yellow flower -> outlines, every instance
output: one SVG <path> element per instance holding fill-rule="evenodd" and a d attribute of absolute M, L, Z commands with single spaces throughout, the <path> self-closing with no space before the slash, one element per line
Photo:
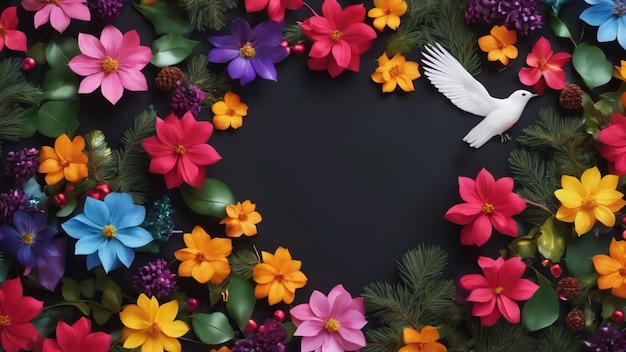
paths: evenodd
<path fill-rule="evenodd" d="M 178 313 L 178 302 L 174 300 L 160 306 L 156 297 L 148 298 L 144 293 L 138 297 L 137 304 L 128 305 L 120 312 L 119 316 L 124 326 L 122 333 L 123 347 L 129 349 L 133 349 L 141 346 L 141 352 L 160 352 L 164 351 L 181 352 L 181 345 L 177 338 L 181 337 L 189 331 L 189 327 L 182 320 L 174 320 Z"/>
<path fill-rule="evenodd" d="M 295 290 L 302 287 L 306 284 L 307 278 L 300 270 L 301 266 L 301 261 L 297 260 L 293 260 L 287 248 L 279 247 L 274 254 L 262 251 L 262 263 L 257 264 L 253 269 L 253 277 L 257 285 L 254 292 L 257 299 L 268 297 L 268 301 L 271 306 L 282 301 L 287 304 L 291 304 L 295 297 Z"/>
<path fill-rule="evenodd" d="M 45 182 L 49 185 L 55 184 L 65 179 L 70 182 L 77 182 L 88 176 L 88 157 L 83 151 L 85 147 L 85 142 L 83 136 L 77 136 L 71 141 L 65 133 L 55 139 L 54 148 L 46 146 L 41 146 L 40 163 L 38 171 L 42 173 L 46 173 Z"/>
<path fill-rule="evenodd" d="M 408 7 L 405 0 L 374 0 L 374 7 L 368 11 L 368 17 L 374 18 L 373 25 L 376 29 L 382 32 L 386 24 L 390 29 L 396 30 L 400 24 L 400 17 L 406 13 Z"/>
<path fill-rule="evenodd" d="M 393 92 L 398 84 L 402 90 L 406 92 L 415 91 L 414 86 L 412 81 L 420 77 L 421 75 L 418 70 L 418 65 L 416 62 L 406 61 L 405 57 L 397 52 L 390 60 L 384 52 L 378 59 L 379 66 L 371 76 L 372 80 L 377 83 L 382 83 L 382 92 Z"/>
<path fill-rule="evenodd" d="M 597 281 L 598 287 L 600 289 L 611 289 L 612 294 L 622 298 L 626 298 L 626 241 L 622 240 L 618 241 L 613 237 L 609 249 L 610 256 L 602 254 L 593 256 L 592 259 L 595 269 L 600 276 Z"/>
<path fill-rule="evenodd" d="M 407 327 L 403 330 L 402 339 L 405 344 L 397 352 L 446 352 L 447 348 L 442 344 L 437 341 L 440 336 L 436 328 L 432 326 L 426 326 L 419 330 Z"/>
<path fill-rule="evenodd" d="M 515 44 L 517 40 L 517 35 L 515 31 L 510 31 L 504 26 L 500 26 L 494 25 L 489 34 L 478 39 L 478 43 L 481 50 L 488 53 L 488 61 L 494 61 L 499 60 L 505 66 L 509 64 L 509 59 L 515 59 L 518 55 L 518 49 L 512 44 Z"/>
<path fill-rule="evenodd" d="M 213 123 L 216 129 L 225 130 L 229 127 L 236 129 L 242 126 L 243 122 L 242 117 L 247 115 L 248 106 L 240 101 L 240 97 L 236 94 L 231 92 L 227 92 L 224 97 L 224 101 L 218 101 L 213 104 L 211 108 L 213 113 L 215 114 L 213 118 Z"/>
<path fill-rule="evenodd" d="M 257 234 L 256 224 L 262 221 L 262 217 L 255 209 L 256 205 L 249 200 L 247 200 L 242 203 L 239 202 L 235 205 L 228 205 L 226 208 L 227 217 L 221 220 L 219 224 L 226 224 L 226 234 L 230 237 L 240 237 L 241 235 L 252 236 Z"/>
<path fill-rule="evenodd" d="M 611 227 L 615 224 L 615 218 L 614 213 L 619 211 L 626 203 L 622 198 L 624 195 L 620 192 L 616 190 L 619 178 L 617 175 L 607 175 L 601 178 L 601 174 L 597 167 L 593 167 L 584 171 L 580 180 L 572 176 L 562 175 L 561 182 L 563 188 L 555 191 L 555 195 L 562 205 L 557 211 L 556 218 L 564 222 L 575 222 L 575 231 L 579 236 L 591 230 L 597 220 L 606 226 Z"/>
<path fill-rule="evenodd" d="M 195 226 L 191 233 L 184 233 L 183 238 L 184 242 L 187 247 L 176 251 L 174 255 L 181 263 L 178 269 L 178 275 L 182 277 L 192 277 L 201 283 L 205 283 L 209 281 L 214 284 L 220 284 L 230 273 L 230 267 L 227 257 L 232 251 L 232 242 L 230 239 L 218 238 L 212 238 L 204 229 L 199 226 Z"/>

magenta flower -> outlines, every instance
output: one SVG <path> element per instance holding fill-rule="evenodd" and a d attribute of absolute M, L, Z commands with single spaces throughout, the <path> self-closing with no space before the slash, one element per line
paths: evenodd
<path fill-rule="evenodd" d="M 466 202 L 455 205 L 446 212 L 444 219 L 463 226 L 461 233 L 461 244 L 466 245 L 472 245 L 483 246 L 491 236 L 493 226 L 500 233 L 514 237 L 518 235 L 516 221 L 511 217 L 520 213 L 526 208 L 526 201 L 518 195 L 512 192 L 514 183 L 512 177 L 504 177 L 497 180 L 484 168 L 479 173 L 475 181 L 467 177 L 458 177 L 460 197 Z"/>
<path fill-rule="evenodd" d="M 34 25 L 36 29 L 43 24 L 50 22 L 52 27 L 62 34 L 68 27 L 71 19 L 90 21 L 91 17 L 89 9 L 85 0 L 22 0 L 22 6 L 29 11 L 37 11 L 34 17 Z"/>
<path fill-rule="evenodd" d="M 111 335 L 103 332 L 91 332 L 91 321 L 84 317 L 81 317 L 71 326 L 62 321 L 57 322 L 56 334 L 56 338 L 46 338 L 43 343 L 43 352 L 80 352 L 84 351 L 97 352 L 105 352 L 109 351 L 112 339 Z"/>
<path fill-rule="evenodd" d="M 550 42 L 546 38 L 542 37 L 533 45 L 531 53 L 527 54 L 526 62 L 530 67 L 523 67 L 518 74 L 521 83 L 530 86 L 534 86 L 535 93 L 542 95 L 547 87 L 558 90 L 565 88 L 566 84 L 566 75 L 562 67 L 570 61 L 571 55 L 563 52 L 553 53 Z"/>
<path fill-rule="evenodd" d="M 337 285 L 329 292 L 328 297 L 316 290 L 312 293 L 308 304 L 300 304 L 290 310 L 293 323 L 298 327 L 293 336 L 302 336 L 302 351 L 353 351 L 358 350 L 366 345 L 365 338 L 361 330 L 367 323 L 364 316 L 365 308 L 362 298 L 352 298 L 349 292 L 341 285 Z"/>
<path fill-rule="evenodd" d="M 599 151 L 602 157 L 603 157 L 609 161 L 609 172 L 621 176 L 626 175 L 626 117 L 618 112 L 614 112 L 611 117 L 609 126 L 599 132 L 597 138 L 599 145 Z"/>
<path fill-rule="evenodd" d="M 1 12 L 0 19 L 0 52 L 6 44 L 7 49 L 26 52 L 27 48 L 27 37 L 22 31 L 16 30 L 18 24 L 17 9 L 14 5 L 13 7 L 8 7 Z"/>
<path fill-rule="evenodd" d="M 258 12 L 262 10 L 267 7 L 268 16 L 271 21 L 281 22 L 284 18 L 286 8 L 287 9 L 292 10 L 296 10 L 302 7 L 304 4 L 302 0 L 245 0 L 245 5 L 247 13 L 254 12 Z"/>
<path fill-rule="evenodd" d="M 466 300 L 474 303 L 471 314 L 481 318 L 481 324 L 485 326 L 494 326 L 502 315 L 512 324 L 520 323 L 520 310 L 516 301 L 522 301 L 530 299 L 538 289 L 538 285 L 526 279 L 521 278 L 526 268 L 520 257 L 513 257 L 507 260 L 500 257 L 496 260 L 480 256 L 477 262 L 485 275 L 471 274 L 462 276 L 459 282 L 464 288 L 471 291 Z"/>
<path fill-rule="evenodd" d="M 81 53 L 70 60 L 69 65 L 70 69 L 77 74 L 86 77 L 81 81 L 78 92 L 84 94 L 92 92 L 100 86 L 103 96 L 114 105 L 121 97 L 125 88 L 131 91 L 147 91 L 147 82 L 140 70 L 144 68 L 152 58 L 152 52 L 150 47 L 140 45 L 140 39 L 138 34 L 134 29 L 124 34 L 116 28 L 110 25 L 104 28 L 99 39 L 89 34 L 79 33 L 78 38 L 78 43 Z"/>

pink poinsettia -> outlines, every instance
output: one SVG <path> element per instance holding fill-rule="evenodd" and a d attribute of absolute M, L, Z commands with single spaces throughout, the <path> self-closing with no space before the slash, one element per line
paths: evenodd
<path fill-rule="evenodd" d="M 316 290 L 312 293 L 308 304 L 300 304 L 290 310 L 293 323 L 298 327 L 293 336 L 302 336 L 302 351 L 354 351 L 366 346 L 366 341 L 361 329 L 368 323 L 364 317 L 365 307 L 362 298 L 352 298 L 351 294 L 341 285 L 337 285 L 329 292 L 328 297 Z"/>
<path fill-rule="evenodd" d="M 13 7 L 7 7 L 0 16 L 0 52 L 6 44 L 7 49 L 26 52 L 27 48 L 27 36 L 21 31 L 16 30 L 18 24 L 17 9 L 14 5 Z"/>
<path fill-rule="evenodd" d="M 86 21 L 90 21 L 91 17 L 89 9 L 85 0 L 22 0 L 22 6 L 29 11 L 37 11 L 34 17 L 34 25 L 36 29 L 45 23 L 50 22 L 51 26 L 62 34 L 68 27 L 71 19 L 76 19 Z"/>
<path fill-rule="evenodd" d="M 281 22 L 284 18 L 285 12 L 286 9 L 291 10 L 296 10 L 302 8 L 304 4 L 302 0 L 245 0 L 245 5 L 247 13 L 253 12 L 257 12 L 262 11 L 266 6 L 267 8 L 268 16 L 270 20 L 277 22 Z"/>
<path fill-rule="evenodd" d="M 42 312 L 43 302 L 27 296 L 23 296 L 23 289 L 22 284 L 19 278 L 5 280 L 0 287 L 0 344 L 6 352 L 17 352 L 21 350 L 31 351 L 35 344 L 41 337 L 38 331 L 31 322 L 36 317 Z"/>
<path fill-rule="evenodd" d="M 376 34 L 373 28 L 363 22 L 365 18 L 366 11 L 363 5 L 352 5 L 342 9 L 339 3 L 335 0 L 325 0 L 322 5 L 322 12 L 324 16 L 320 16 L 316 13 L 301 24 L 301 28 L 306 37 L 313 41 L 309 55 L 308 65 L 310 70 L 327 70 L 333 78 L 340 74 L 346 69 L 357 72 L 359 71 L 360 55 L 366 52 L 371 46 Z"/>
<path fill-rule="evenodd" d="M 516 223 L 512 216 L 519 214 L 526 208 L 526 201 L 512 191 L 514 183 L 512 177 L 504 177 L 497 180 L 484 168 L 479 173 L 475 181 L 467 177 L 458 177 L 460 197 L 466 202 L 455 205 L 446 212 L 444 219 L 463 226 L 461 233 L 461 244 L 466 245 L 474 245 L 481 246 L 485 244 L 491 236 L 493 227 L 502 234 L 517 237 L 518 233 Z"/>
<path fill-rule="evenodd" d="M 506 260 L 501 257 L 495 260 L 480 256 L 477 262 L 485 275 L 473 274 L 464 275 L 460 279 L 460 284 L 471 293 L 465 300 L 473 303 L 472 315 L 482 318 L 480 323 L 485 326 L 492 326 L 496 324 L 502 314 L 508 322 L 515 324 L 520 322 L 520 310 L 517 301 L 524 301 L 530 299 L 538 289 L 538 285 L 529 280 L 521 278 L 527 267 L 518 256 Z"/>
<path fill-rule="evenodd" d="M 124 89 L 132 91 L 147 91 L 147 82 L 141 71 L 153 57 L 150 47 L 140 45 L 140 39 L 138 34 L 134 29 L 124 34 L 114 26 L 108 25 L 103 30 L 99 39 L 92 35 L 79 32 L 78 43 L 81 53 L 70 60 L 69 65 L 70 69 L 77 74 L 86 77 L 81 81 L 78 92 L 83 94 L 90 93 L 100 87 L 104 97 L 115 105 L 122 96 Z"/>
<path fill-rule="evenodd" d="M 541 95 L 545 92 L 546 86 L 558 90 L 565 88 L 566 84 L 566 75 L 562 67 L 570 61 L 571 55 L 563 52 L 553 53 L 550 42 L 542 36 L 534 45 L 531 52 L 527 55 L 526 62 L 530 67 L 525 67 L 521 69 L 518 75 L 521 83 L 529 86 L 533 86 L 536 93 Z"/>
<path fill-rule="evenodd" d="M 85 351 L 96 352 L 105 352 L 109 351 L 112 339 L 111 335 L 103 332 L 91 333 L 91 323 L 86 317 L 81 317 L 71 326 L 62 321 L 58 322 L 56 330 L 56 338 L 46 338 L 43 343 L 43 352 L 81 352 Z"/>
<path fill-rule="evenodd" d="M 192 113 L 187 111 L 180 120 L 174 113 L 169 115 L 163 120 L 157 117 L 156 124 L 156 136 L 149 137 L 141 142 L 144 150 L 152 157 L 149 168 L 150 173 L 164 174 L 167 188 L 171 189 L 179 186 L 184 182 L 196 188 L 202 187 L 206 176 L 205 166 L 218 162 L 221 157 L 214 148 L 206 143 L 213 132 L 213 125 L 205 121 L 196 121 Z"/>
<path fill-rule="evenodd" d="M 602 157 L 609 161 L 609 172 L 621 176 L 626 175 L 626 117 L 618 112 L 614 112 L 611 117 L 609 126 L 599 132 L 597 139 L 600 143 L 599 147 L 599 151 Z"/>

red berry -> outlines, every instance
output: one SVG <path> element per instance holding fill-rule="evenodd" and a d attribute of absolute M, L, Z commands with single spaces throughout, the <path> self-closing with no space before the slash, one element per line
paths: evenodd
<path fill-rule="evenodd" d="M 58 206 L 62 208 L 67 205 L 67 198 L 65 194 L 63 193 L 57 193 L 53 198 L 54 203 Z"/>
<path fill-rule="evenodd" d="M 285 312 L 282 310 L 276 310 L 275 312 L 274 310 L 272 317 L 276 320 L 282 323 L 285 319 Z"/>
<path fill-rule="evenodd" d="M 555 264 L 550 267 L 550 271 L 553 276 L 553 277 L 557 278 L 561 276 L 563 272 L 563 270 L 560 266 L 559 264 Z"/>
<path fill-rule="evenodd" d="M 626 229 L 624 230 L 623 230 L 622 234 L 622 238 L 625 239 L 626 239 Z"/>
<path fill-rule="evenodd" d="M 304 53 L 306 48 L 304 44 L 302 43 L 297 43 L 293 45 L 293 52 L 299 55 L 303 54 Z"/>
<path fill-rule="evenodd" d="M 626 214 L 624 215 L 622 215 L 621 220 L 622 224 L 626 226 Z"/>
<path fill-rule="evenodd" d="M 110 189 L 110 187 L 106 184 L 98 184 L 95 188 L 97 191 L 103 195 L 103 197 L 107 195 L 111 192 Z"/>
<path fill-rule="evenodd" d="M 35 68 L 36 64 L 36 61 L 31 57 L 25 57 L 21 62 L 21 67 L 23 71 L 30 71 Z"/>
<path fill-rule="evenodd" d="M 625 315 L 624 311 L 620 310 L 621 309 L 617 309 L 611 314 L 610 319 L 613 321 L 617 323 L 620 323 L 624 321 Z"/>
<path fill-rule="evenodd" d="M 246 325 L 245 330 L 246 333 L 253 333 L 257 331 L 258 329 L 258 325 L 256 321 L 252 319 L 249 319 Z"/>
<path fill-rule="evenodd" d="M 199 304 L 199 302 L 197 298 L 193 297 L 189 297 L 187 300 L 187 306 L 190 313 L 192 313 L 198 308 Z"/>
<path fill-rule="evenodd" d="M 544 259 L 543 261 L 542 259 L 542 263 L 541 261 L 542 266 L 546 267 L 550 262 L 548 259 Z"/>
<path fill-rule="evenodd" d="M 284 47 L 288 47 L 289 46 L 289 42 L 287 40 L 283 40 L 280 42 L 280 46 Z"/>

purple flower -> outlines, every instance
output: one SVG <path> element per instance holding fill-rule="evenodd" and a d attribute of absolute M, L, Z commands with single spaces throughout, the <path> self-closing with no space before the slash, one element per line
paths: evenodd
<path fill-rule="evenodd" d="M 47 226 L 47 216 L 45 213 L 37 212 L 31 215 L 25 211 L 17 210 L 13 216 L 13 226 L 5 224 L 0 227 L 0 238 L 2 238 L 3 246 L 7 253 L 15 255 L 20 263 L 26 267 L 38 267 L 38 258 L 45 257 L 50 257 L 58 254 L 57 248 L 52 244 L 51 239 L 58 232 L 55 228 Z"/>
<path fill-rule="evenodd" d="M 25 148 L 19 151 L 9 151 L 7 154 L 5 168 L 5 175 L 17 185 L 21 185 L 30 179 L 35 174 L 39 164 L 38 160 L 39 152 L 36 148 Z"/>
<path fill-rule="evenodd" d="M 465 16 L 467 23 L 504 24 L 509 29 L 514 29 L 522 35 L 529 35 L 542 27 L 543 22 L 542 17 L 538 9 L 540 0 L 470 0 L 468 6 Z"/>
<path fill-rule="evenodd" d="M 176 116 L 181 117 L 187 112 L 191 112 L 194 117 L 197 117 L 200 112 L 202 104 L 205 98 L 205 94 L 199 87 L 192 85 L 188 88 L 181 82 L 177 80 L 176 86 L 173 92 L 171 106 L 171 110 Z"/>
<path fill-rule="evenodd" d="M 285 347 L 284 343 L 287 338 L 287 332 L 283 325 L 278 320 L 271 318 L 265 320 L 264 325 L 260 326 L 257 332 L 249 334 L 245 340 L 238 341 L 232 348 L 233 352 L 285 352 Z"/>
<path fill-rule="evenodd" d="M 110 23 L 117 19 L 120 15 L 122 11 L 124 5 L 124 1 L 120 0 L 95 0 L 96 16 L 106 22 Z"/>
<path fill-rule="evenodd" d="M 623 330 L 619 330 L 613 327 L 609 323 L 599 328 L 593 337 L 592 341 L 583 341 L 587 348 L 586 350 L 592 352 L 611 352 L 626 351 L 626 332 Z"/>
<path fill-rule="evenodd" d="M 158 298 L 168 297 L 174 289 L 176 284 L 176 275 L 171 272 L 167 267 L 167 262 L 159 257 L 155 262 L 151 262 L 144 266 L 138 269 L 140 275 L 133 276 L 133 288 L 139 293 L 144 293 L 149 297 L 154 296 Z"/>
<path fill-rule="evenodd" d="M 28 201 L 28 197 L 22 190 L 18 189 L 12 189 L 7 192 L 0 194 L 0 222 L 7 224 L 12 223 L 14 213 L 18 210 L 26 210 L 29 206 Z"/>
<path fill-rule="evenodd" d="M 210 62 L 221 63 L 230 62 L 228 66 L 228 74 L 233 79 L 240 79 L 241 86 L 249 83 L 258 75 L 265 79 L 277 81 L 277 74 L 274 64 L 284 59 L 289 54 L 280 44 L 282 39 L 283 23 L 271 21 L 261 23 L 251 30 L 250 26 L 243 18 L 233 21 L 232 30 L 232 36 L 214 36 L 207 39 L 215 47 L 209 51 L 208 58 Z"/>

